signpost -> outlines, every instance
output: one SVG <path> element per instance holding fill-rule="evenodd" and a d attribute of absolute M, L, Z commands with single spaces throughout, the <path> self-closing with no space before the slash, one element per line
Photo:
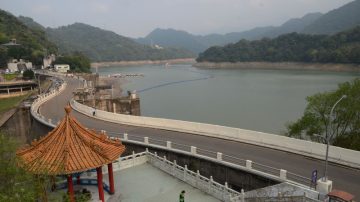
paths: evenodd
<path fill-rule="evenodd" d="M 315 170 L 313 172 L 312 170 L 311 182 L 311 186 L 310 187 L 314 186 L 315 190 L 316 188 L 317 178 L 318 172 L 319 171 Z"/>

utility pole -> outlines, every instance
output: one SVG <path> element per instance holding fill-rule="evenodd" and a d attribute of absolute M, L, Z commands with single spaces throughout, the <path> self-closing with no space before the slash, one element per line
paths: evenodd
<path fill-rule="evenodd" d="M 38 84 L 39 94 L 41 94 L 41 90 L 40 79 L 40 75 L 39 73 L 37 79 L 38 77 L 37 81 L 38 79 Z"/>
<path fill-rule="evenodd" d="M 329 117 L 329 122 L 327 126 L 326 135 L 325 139 L 327 144 L 326 151 L 325 168 L 324 174 L 323 181 L 326 182 L 328 178 L 327 174 L 328 168 L 328 159 L 329 147 L 330 141 L 333 135 L 329 130 L 332 130 L 332 125 L 333 117 L 332 119 L 333 112 L 337 104 L 343 99 L 347 97 L 346 95 L 342 95 L 342 97 L 335 103 L 331 109 Z"/>

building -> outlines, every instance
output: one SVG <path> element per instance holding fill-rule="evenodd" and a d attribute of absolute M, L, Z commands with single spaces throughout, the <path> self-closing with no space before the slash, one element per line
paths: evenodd
<path fill-rule="evenodd" d="M 70 66 L 67 64 L 55 64 L 54 66 L 54 70 L 61 73 L 66 73 L 70 70 Z"/>
<path fill-rule="evenodd" d="M 43 58 L 43 68 L 47 68 L 51 67 L 52 61 L 53 63 L 56 59 L 56 56 L 54 54 L 50 54 L 52 55 L 49 55 Z"/>
<path fill-rule="evenodd" d="M 9 72 L 20 72 L 28 69 L 32 69 L 33 67 L 31 62 L 28 62 L 22 59 L 18 60 L 16 59 L 14 59 L 7 64 L 7 69 L 8 67 Z"/>
<path fill-rule="evenodd" d="M 17 43 L 15 38 L 14 38 L 12 39 L 7 43 L 1 45 L 6 46 L 17 46 L 22 45 Z"/>

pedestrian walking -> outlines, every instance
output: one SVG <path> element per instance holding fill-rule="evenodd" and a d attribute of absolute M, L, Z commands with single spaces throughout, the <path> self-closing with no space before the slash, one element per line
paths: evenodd
<path fill-rule="evenodd" d="M 95 116 L 96 111 L 95 107 L 93 111 L 93 116 Z"/>
<path fill-rule="evenodd" d="M 181 192 L 179 196 L 179 202 L 185 202 L 185 190 L 181 191 Z"/>

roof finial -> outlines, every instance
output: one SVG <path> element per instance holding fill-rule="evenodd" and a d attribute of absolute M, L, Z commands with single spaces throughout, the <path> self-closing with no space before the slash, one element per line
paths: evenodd
<path fill-rule="evenodd" d="M 65 107 L 65 111 L 67 115 L 69 115 L 71 111 L 72 110 L 70 105 L 68 105 Z"/>

